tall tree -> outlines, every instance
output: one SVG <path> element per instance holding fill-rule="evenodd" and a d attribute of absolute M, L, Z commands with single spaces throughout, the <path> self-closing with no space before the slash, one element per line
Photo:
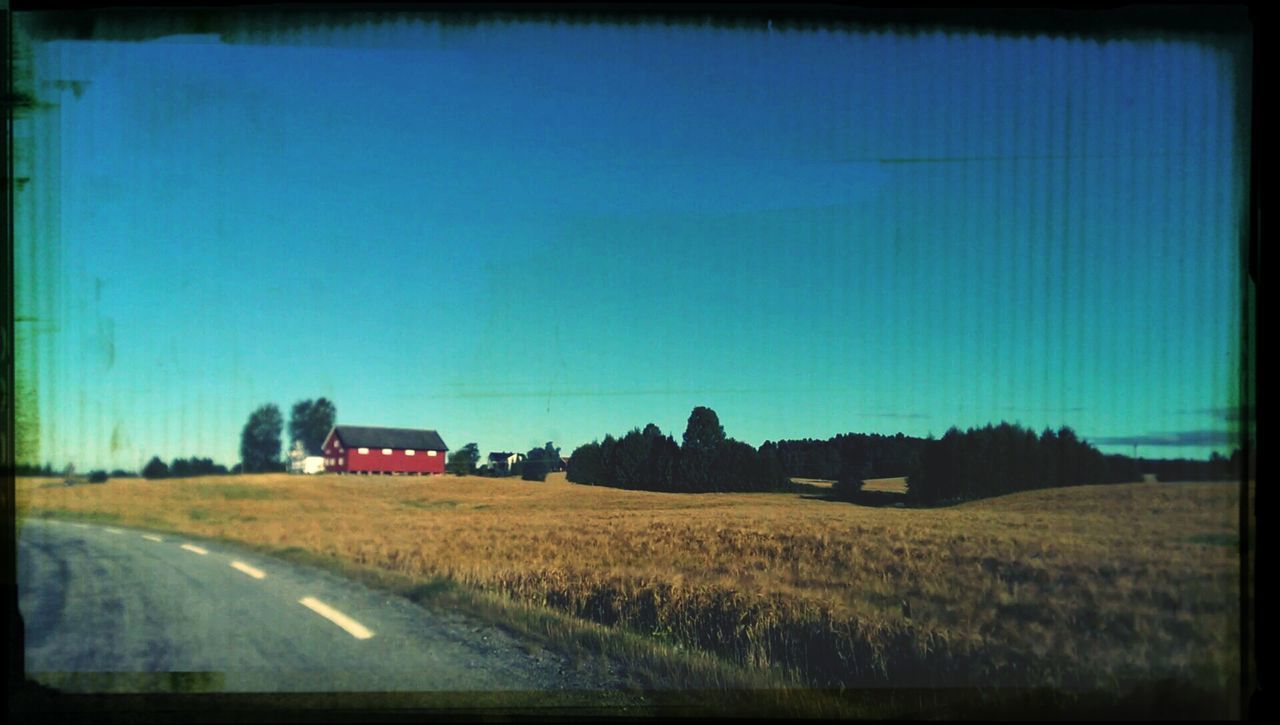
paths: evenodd
<path fill-rule="evenodd" d="M 289 433 L 291 440 L 301 440 L 308 455 L 320 455 L 325 438 L 334 425 L 336 418 L 336 408 L 333 403 L 322 397 L 315 400 L 303 400 L 293 404 L 289 426 Z"/>
<path fill-rule="evenodd" d="M 477 443 L 472 442 L 467 444 L 462 448 L 449 454 L 446 470 L 456 475 L 472 475 L 475 471 L 480 455 Z"/>
<path fill-rule="evenodd" d="M 242 432 L 241 451 L 241 458 L 243 462 L 243 471 L 247 473 L 278 470 L 281 450 L 281 435 L 283 428 L 283 420 L 278 407 L 273 404 L 265 404 L 256 409 L 250 416 Z"/>
<path fill-rule="evenodd" d="M 692 490 L 709 490 L 714 483 L 713 472 L 718 455 L 726 440 L 725 431 L 714 411 L 707 407 L 699 406 L 694 408 L 688 419 L 680 456 L 680 480 Z"/>

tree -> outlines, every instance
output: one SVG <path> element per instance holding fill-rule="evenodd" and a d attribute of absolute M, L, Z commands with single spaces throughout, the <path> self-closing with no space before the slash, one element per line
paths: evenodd
<path fill-rule="evenodd" d="M 693 490 L 709 490 L 713 484 L 713 471 L 718 454 L 726 439 L 725 431 L 718 418 L 717 414 L 710 408 L 699 406 L 694 408 L 689 417 L 683 439 L 680 458 L 680 479 L 683 484 Z"/>
<path fill-rule="evenodd" d="M 521 473 L 522 480 L 539 481 L 545 481 L 548 470 L 548 463 L 546 459 L 541 456 L 537 458 L 530 458 L 523 462 Z"/>
<path fill-rule="evenodd" d="M 472 442 L 467 444 L 463 448 L 449 454 L 446 470 L 456 475 L 471 475 L 475 473 L 480 454 L 477 443 Z"/>
<path fill-rule="evenodd" d="M 293 404 L 289 426 L 290 439 L 301 440 L 308 455 L 321 455 L 324 440 L 336 421 L 336 409 L 333 403 L 322 397 L 315 400 L 303 400 Z"/>
<path fill-rule="evenodd" d="M 243 429 L 240 453 L 243 463 L 243 471 L 247 473 L 278 470 L 280 466 L 279 459 L 281 451 L 281 434 L 283 430 L 283 419 L 277 406 L 273 404 L 264 404 L 254 411 Z"/>
<path fill-rule="evenodd" d="M 647 455 L 643 463 L 642 476 L 647 488 L 652 490 L 667 491 L 674 489 L 678 468 L 680 449 L 671 436 L 664 436 L 656 424 L 650 423 L 644 429 L 642 435 L 647 444 Z"/>
<path fill-rule="evenodd" d="M 564 465 L 561 456 L 559 447 L 555 447 L 551 441 L 547 441 L 543 449 L 545 461 L 549 472 L 557 472 L 563 470 Z"/>
<path fill-rule="evenodd" d="M 730 491 L 755 490 L 759 488 L 759 463 L 756 449 L 748 444 L 728 437 L 717 447 L 710 482 L 712 489 L 719 491 Z"/>
<path fill-rule="evenodd" d="M 601 447 L 597 441 L 577 447 L 571 455 L 568 463 L 566 477 L 568 481 L 581 484 L 600 485 L 603 477 L 603 457 Z"/>
<path fill-rule="evenodd" d="M 169 467 L 158 456 L 154 456 L 142 470 L 142 475 L 148 479 L 159 479 L 169 477 Z"/>
<path fill-rule="evenodd" d="M 526 455 L 525 460 L 519 468 L 518 472 L 524 480 L 531 480 L 544 481 L 548 472 L 560 470 L 561 462 L 559 448 L 555 447 L 549 440 L 544 447 L 531 449 Z"/>

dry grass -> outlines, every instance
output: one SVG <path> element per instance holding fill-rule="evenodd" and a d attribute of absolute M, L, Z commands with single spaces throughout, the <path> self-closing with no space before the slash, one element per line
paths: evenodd
<path fill-rule="evenodd" d="M 905 494 L 909 491 L 906 477 L 892 477 L 890 478 L 868 479 L 863 482 L 862 490 L 866 492 Z"/>
<path fill-rule="evenodd" d="M 1237 487 L 1221 484 L 1134 484 L 1035 491 L 941 509 L 869 508 L 788 494 L 664 494 L 578 486 L 553 473 L 545 483 L 479 478 L 301 477 L 274 475 L 158 481 L 114 480 L 104 485 L 66 487 L 38 479 L 18 479 L 19 514 L 84 516 L 282 548 L 292 547 L 426 581 L 440 576 L 479 591 L 505 595 L 686 647 L 692 645 L 749 667 L 787 670 L 813 686 L 1040 686 L 1113 692 L 1172 677 L 1229 696 L 1241 673 Z"/>

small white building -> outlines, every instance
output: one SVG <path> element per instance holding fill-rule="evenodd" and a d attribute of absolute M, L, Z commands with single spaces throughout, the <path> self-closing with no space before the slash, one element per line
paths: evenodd
<path fill-rule="evenodd" d="M 300 440 L 295 442 L 294 448 L 288 454 L 289 462 L 288 469 L 290 473 L 311 475 L 325 472 L 325 458 L 321 456 L 307 456 Z"/>

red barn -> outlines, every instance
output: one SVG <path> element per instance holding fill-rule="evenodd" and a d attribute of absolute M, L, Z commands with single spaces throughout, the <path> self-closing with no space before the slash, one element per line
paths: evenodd
<path fill-rule="evenodd" d="M 327 436 L 322 448 L 326 472 L 387 474 L 404 475 L 442 474 L 445 469 L 445 455 L 448 449 L 436 430 L 428 430 L 351 426 L 340 425 L 333 428 Z"/>

